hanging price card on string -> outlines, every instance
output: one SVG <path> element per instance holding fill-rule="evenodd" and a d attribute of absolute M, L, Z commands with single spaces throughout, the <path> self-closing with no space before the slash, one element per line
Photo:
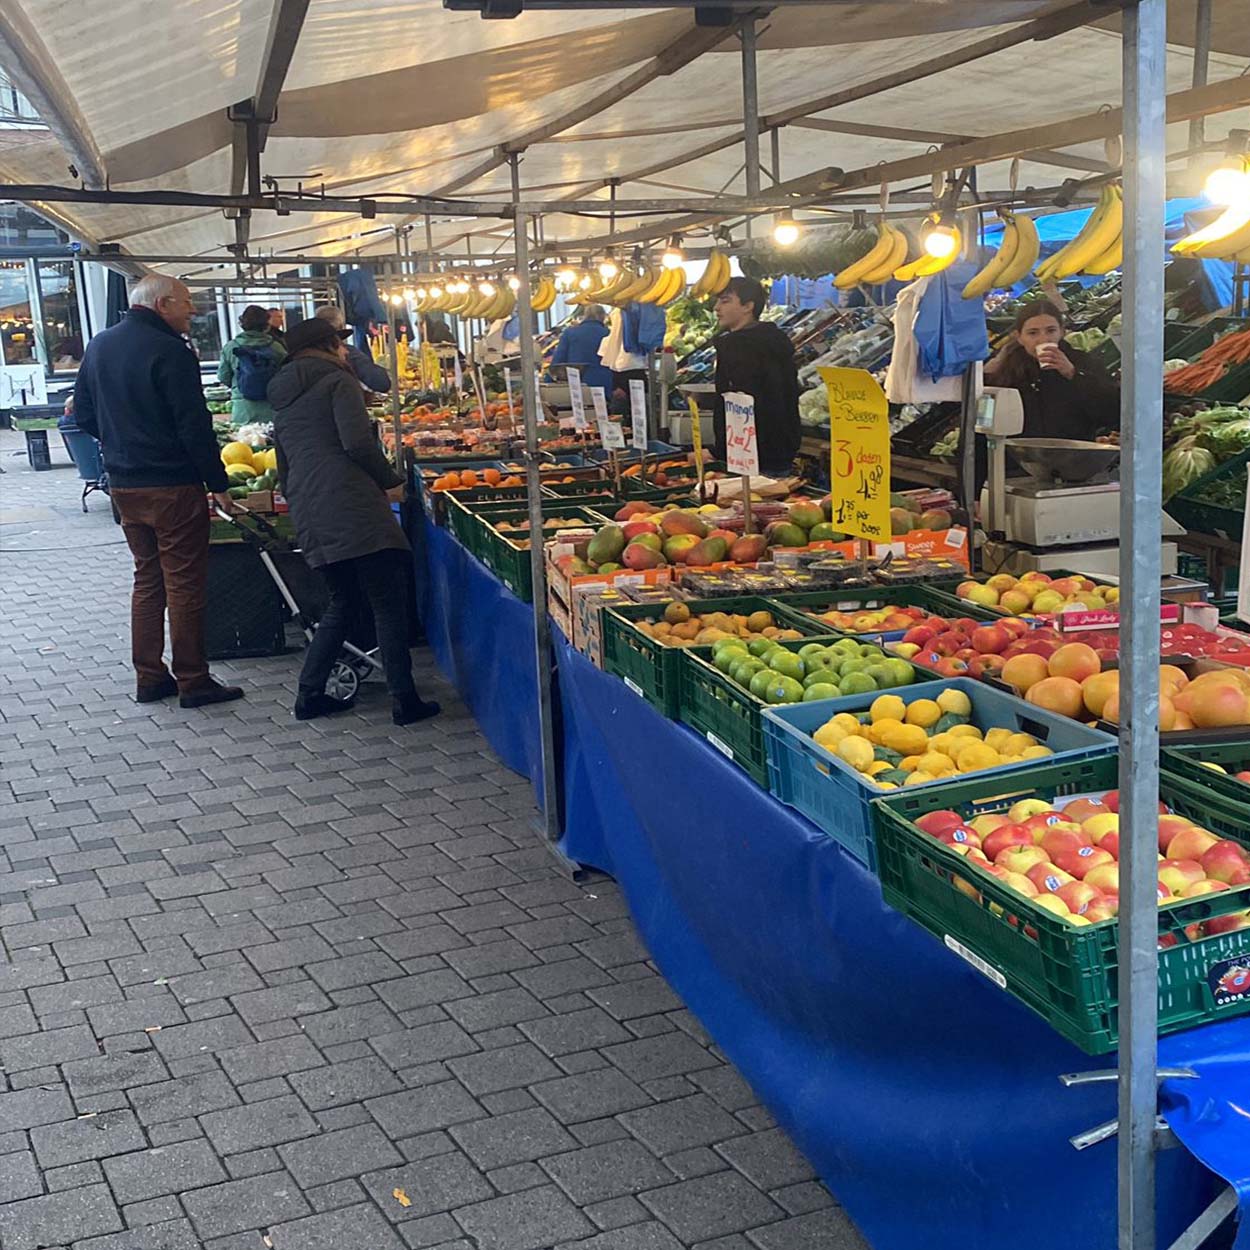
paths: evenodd
<path fill-rule="evenodd" d="M 590 387 L 590 393 L 602 444 L 605 450 L 619 450 L 625 447 L 623 428 L 609 417 L 605 390 L 601 387 Z"/>
<path fill-rule="evenodd" d="M 645 383 L 639 379 L 633 379 L 629 382 L 632 428 L 632 437 L 634 448 L 642 454 L 646 452 L 648 422 Z"/>
<path fill-rule="evenodd" d="M 730 392 L 724 395 L 726 426 L 726 455 L 728 472 L 749 477 L 759 475 L 759 458 L 757 441 L 754 399 L 748 393 Z"/>
<path fill-rule="evenodd" d="M 587 427 L 584 398 L 580 370 L 570 366 L 567 370 L 567 375 L 574 426 L 578 431 L 584 431 Z"/>
<path fill-rule="evenodd" d="M 836 529 L 865 540 L 888 541 L 891 537 L 890 510 L 890 438 L 887 400 L 881 387 L 866 370 L 823 366 L 819 371 L 827 389 L 830 414 L 832 524 Z"/>
<path fill-rule="evenodd" d="M 699 483 L 702 488 L 704 476 L 704 469 L 701 424 L 701 420 L 697 403 L 693 397 L 688 397 L 688 407 L 690 412 L 692 425 L 691 431 L 696 469 Z"/>

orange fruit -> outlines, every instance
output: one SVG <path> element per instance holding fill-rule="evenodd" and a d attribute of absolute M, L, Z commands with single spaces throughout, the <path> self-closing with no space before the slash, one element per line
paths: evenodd
<path fill-rule="evenodd" d="M 493 487 L 500 484 L 502 476 L 498 469 L 491 468 L 487 468 L 482 475 L 486 484 Z"/>
<path fill-rule="evenodd" d="M 444 475 L 444 489 L 453 489 L 458 488 L 462 484 L 460 475 L 456 471 L 451 471 Z"/>
<path fill-rule="evenodd" d="M 463 488 L 473 488 L 479 485 L 479 481 L 477 473 L 472 470 L 465 470 L 460 475 L 460 486 Z"/>

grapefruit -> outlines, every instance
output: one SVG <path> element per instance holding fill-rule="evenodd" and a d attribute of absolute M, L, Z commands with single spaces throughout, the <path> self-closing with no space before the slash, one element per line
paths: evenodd
<path fill-rule="evenodd" d="M 1030 688 L 1048 676 L 1048 668 L 1046 659 L 1033 653 L 1021 653 L 1008 659 L 1000 673 L 1002 679 L 1022 694 L 1027 694 Z"/>
<path fill-rule="evenodd" d="M 1096 674 L 1082 682 L 1082 696 L 1085 707 L 1090 714 L 1096 717 L 1102 717 L 1104 705 L 1112 695 L 1118 695 L 1120 675 L 1118 669 Z"/>
<path fill-rule="evenodd" d="M 1052 677 L 1069 678 L 1079 683 L 1099 673 L 1101 669 L 1101 662 L 1095 650 L 1084 643 L 1075 642 L 1066 644 L 1058 648 L 1051 656 L 1048 662 L 1048 674 Z"/>
<path fill-rule="evenodd" d="M 1066 677 L 1057 676 L 1044 678 L 1030 687 L 1025 696 L 1027 701 L 1052 712 L 1073 718 L 1078 717 L 1083 709 L 1082 688 L 1076 681 Z"/>
<path fill-rule="evenodd" d="M 222 462 L 227 465 L 241 464 L 251 468 L 255 467 L 252 449 L 245 443 L 235 441 L 226 444 L 221 451 Z"/>

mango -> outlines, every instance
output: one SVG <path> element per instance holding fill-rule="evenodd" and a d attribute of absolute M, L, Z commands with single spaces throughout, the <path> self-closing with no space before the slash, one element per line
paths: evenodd
<path fill-rule="evenodd" d="M 665 563 L 663 555 L 658 551 L 637 541 L 631 543 L 625 548 L 622 558 L 625 567 L 634 570 L 644 570 L 657 568 Z"/>
<path fill-rule="evenodd" d="M 729 559 L 739 563 L 754 563 L 762 559 L 767 548 L 767 542 L 763 535 L 753 534 L 737 538 L 729 549 Z"/>
<path fill-rule="evenodd" d="M 799 526 L 788 522 L 775 522 L 767 528 L 767 538 L 769 545 L 786 548 L 806 547 L 808 541 L 807 532 Z"/>
<path fill-rule="evenodd" d="M 619 526 L 609 525 L 599 530 L 589 542 L 586 557 L 591 564 L 598 565 L 611 562 L 617 562 L 625 548 L 626 540 L 623 530 Z"/>
<path fill-rule="evenodd" d="M 818 503 L 810 504 L 796 504 L 789 509 L 788 518 L 790 523 L 798 526 L 806 531 L 811 529 L 825 520 L 823 511 Z"/>
<path fill-rule="evenodd" d="M 707 536 L 708 527 L 696 514 L 675 510 L 665 513 L 660 525 L 662 533 L 670 537 L 691 535 L 700 540 Z"/>
<path fill-rule="evenodd" d="M 668 539 L 663 545 L 663 553 L 668 560 L 673 563 L 685 563 L 687 555 L 693 548 L 699 544 L 700 539 L 691 533 L 679 533 Z"/>

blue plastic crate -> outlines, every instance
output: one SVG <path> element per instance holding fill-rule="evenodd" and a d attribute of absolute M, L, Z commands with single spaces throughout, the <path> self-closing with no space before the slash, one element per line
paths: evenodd
<path fill-rule="evenodd" d="M 838 712 L 866 712 L 882 692 L 771 708 L 762 714 L 771 793 L 787 804 L 796 808 L 875 873 L 876 854 L 872 836 L 870 801 L 892 792 L 877 787 L 811 738 L 812 733 Z M 1008 777 L 1041 763 L 1078 760 L 1112 753 L 1117 749 L 1116 738 L 971 679 L 959 678 L 913 685 L 884 692 L 901 696 L 907 704 L 919 699 L 934 699 L 945 690 L 954 689 L 967 693 L 972 705 L 971 722 L 983 730 L 999 726 L 1031 734 L 1055 753 L 1044 760 L 1009 765 L 908 787 L 910 791 L 927 791 L 970 777 Z"/>

